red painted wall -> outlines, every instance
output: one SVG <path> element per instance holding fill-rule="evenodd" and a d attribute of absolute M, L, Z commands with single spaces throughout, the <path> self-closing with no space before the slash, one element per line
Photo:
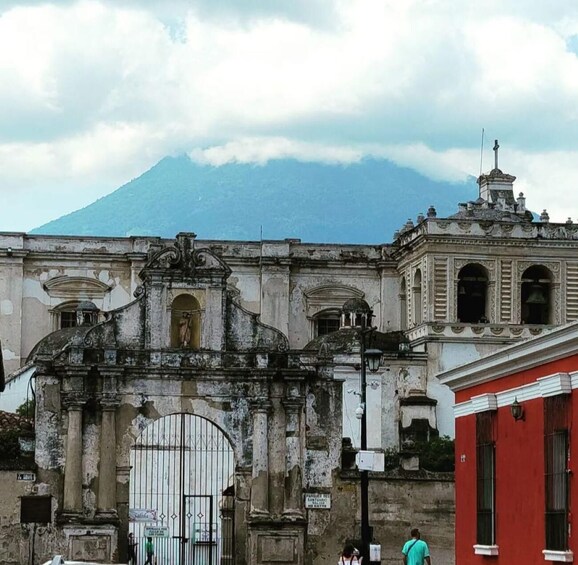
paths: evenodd
<path fill-rule="evenodd" d="M 545 562 L 542 552 L 545 546 L 544 510 L 545 506 L 544 463 L 544 431 L 543 398 L 523 402 L 525 420 L 517 422 L 512 418 L 509 407 L 499 408 L 496 416 L 496 543 L 499 547 L 499 555 L 495 557 L 475 555 L 473 547 L 476 543 L 476 416 L 471 415 L 456 419 L 456 565 L 480 564 L 505 565 L 529 563 L 536 564 Z M 537 378 L 559 372 L 570 372 L 578 368 L 578 355 L 572 357 L 462 391 L 456 395 L 457 402 L 462 402 L 476 395 L 491 392 L 497 393 L 525 384 L 534 382 Z M 572 423 L 578 420 L 578 390 L 571 394 L 570 451 L 570 469 L 574 469 L 572 461 L 578 456 L 578 435 L 572 433 Z M 570 517 L 571 533 L 574 528 L 572 510 L 578 507 L 578 490 L 573 484 L 576 478 L 570 475 Z M 574 553 L 578 553 L 577 534 L 569 537 L 569 547 Z M 575 469 L 578 476 L 578 464 Z"/>

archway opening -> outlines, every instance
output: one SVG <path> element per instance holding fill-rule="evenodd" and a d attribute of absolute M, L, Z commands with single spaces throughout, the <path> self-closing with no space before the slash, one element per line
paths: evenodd
<path fill-rule="evenodd" d="M 235 466 L 233 449 L 227 437 L 220 428 L 205 418 L 185 413 L 178 413 L 163 417 L 148 425 L 137 439 L 131 450 L 130 465 L 129 531 L 133 533 L 137 543 L 137 563 L 145 563 L 145 545 L 148 535 L 152 537 L 158 563 L 170 563 L 176 565 L 221 565 L 234 563 L 234 486 L 233 481 Z"/>
<path fill-rule="evenodd" d="M 521 323 L 526 324 L 547 324 L 551 323 L 551 274 L 548 269 L 542 266 L 536 265 L 525 270 L 522 276 L 521 289 Z"/>
<path fill-rule="evenodd" d="M 487 310 L 487 297 L 488 277 L 485 269 L 479 265 L 471 264 L 463 267 L 458 274 L 457 299 L 457 313 L 458 321 L 464 323 L 483 323 L 488 321 Z"/>

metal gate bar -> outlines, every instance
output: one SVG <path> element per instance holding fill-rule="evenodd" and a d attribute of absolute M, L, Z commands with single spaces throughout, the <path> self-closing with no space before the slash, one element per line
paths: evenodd
<path fill-rule="evenodd" d="M 234 453 L 226 436 L 215 424 L 201 417 L 189 414 L 181 413 L 163 417 L 148 425 L 137 439 L 131 451 L 130 500 L 129 507 L 133 509 L 156 511 L 156 523 L 131 522 L 129 530 L 134 533 L 137 543 L 139 565 L 145 562 L 145 530 L 147 526 L 164 526 L 168 531 L 168 537 L 157 537 L 153 539 L 158 565 L 234 565 L 234 486 Z"/>

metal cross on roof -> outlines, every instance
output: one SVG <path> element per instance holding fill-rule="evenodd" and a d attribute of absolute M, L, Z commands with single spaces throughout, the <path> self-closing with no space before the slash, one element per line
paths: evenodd
<path fill-rule="evenodd" d="M 499 146 L 498 141 L 496 138 L 495 143 L 493 149 L 493 150 L 495 154 L 495 169 L 498 169 L 498 152 Z"/>

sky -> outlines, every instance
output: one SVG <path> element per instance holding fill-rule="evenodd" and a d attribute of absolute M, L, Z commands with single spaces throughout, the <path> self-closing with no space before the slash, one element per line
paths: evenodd
<path fill-rule="evenodd" d="M 538 213 L 547 208 L 552 221 L 578 220 L 578 2 L 574 0 L 485 0 L 481 3 L 458 0 L 0 0 L 0 231 L 25 231 L 87 205 L 139 175 L 167 155 L 189 154 L 196 161 L 219 164 L 233 161 L 263 163 L 275 157 L 295 157 L 303 160 L 346 163 L 373 156 L 386 158 L 440 181 L 454 182 L 493 168 L 493 141 L 500 139 L 499 168 L 518 177 L 513 189 L 526 193 L 528 207 Z"/>

